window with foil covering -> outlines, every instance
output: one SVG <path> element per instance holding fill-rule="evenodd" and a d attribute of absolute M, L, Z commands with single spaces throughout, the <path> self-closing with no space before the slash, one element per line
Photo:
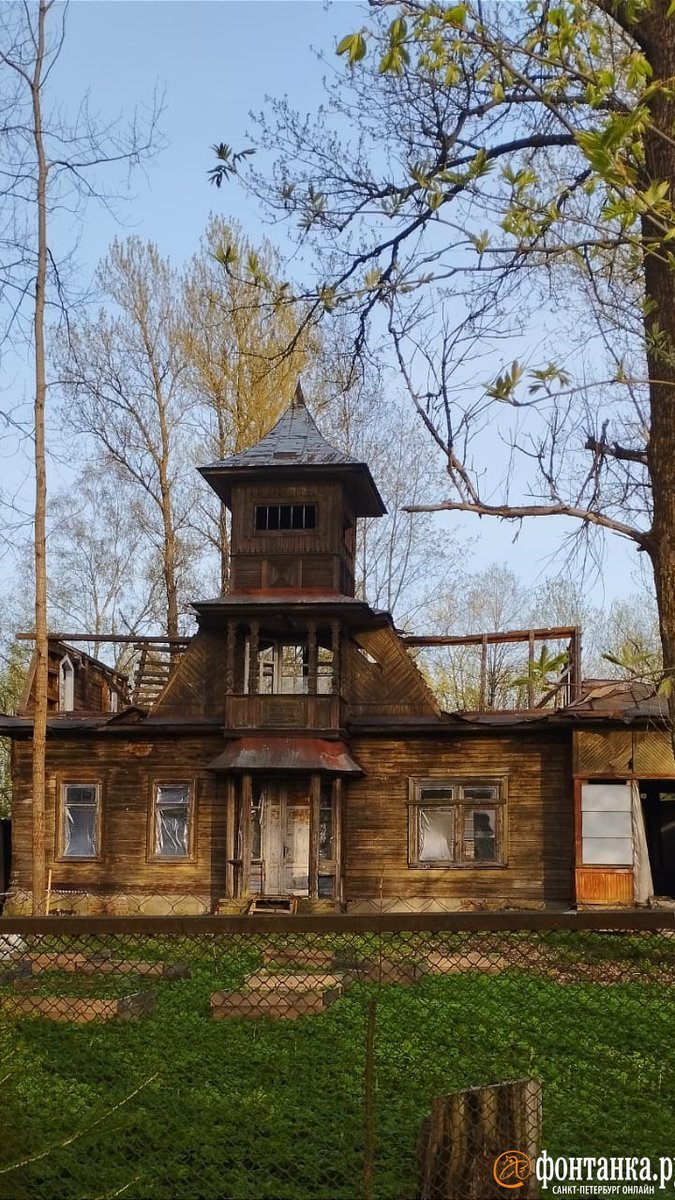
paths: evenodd
<path fill-rule="evenodd" d="M 505 858 L 505 780 L 487 780 L 473 781 L 457 779 L 419 780 L 413 779 L 410 786 L 408 863 L 413 867 L 477 867 L 503 865 Z"/>
<path fill-rule="evenodd" d="M 193 820 L 192 787 L 188 782 L 174 784 L 156 784 L 154 792 L 154 799 L 152 857 L 160 859 L 189 859 L 192 853 Z"/>
<path fill-rule="evenodd" d="M 62 858 L 86 860 L 99 858 L 101 840 L 100 785 L 96 783 L 63 783 L 61 790 L 61 801 L 59 851 Z"/>

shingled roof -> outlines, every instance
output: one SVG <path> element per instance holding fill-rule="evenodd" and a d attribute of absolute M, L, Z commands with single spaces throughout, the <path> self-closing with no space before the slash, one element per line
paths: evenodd
<path fill-rule="evenodd" d="M 299 382 L 292 403 L 265 437 L 255 445 L 236 454 L 199 468 L 201 474 L 226 503 L 230 502 L 231 483 L 236 477 L 249 476 L 262 471 L 296 472 L 347 475 L 351 477 L 350 491 L 360 508 L 359 515 L 370 516 L 382 515 L 386 510 L 367 465 L 331 445 L 320 432 L 306 405 Z"/>

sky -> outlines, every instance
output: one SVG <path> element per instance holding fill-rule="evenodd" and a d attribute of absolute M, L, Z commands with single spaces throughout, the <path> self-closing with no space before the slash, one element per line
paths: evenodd
<path fill-rule="evenodd" d="M 269 227 L 240 187 L 229 184 L 218 191 L 207 183 L 207 170 L 212 164 L 211 144 L 224 141 L 237 149 L 245 146 L 250 113 L 265 107 L 266 96 L 287 96 L 295 109 L 314 112 L 322 100 L 322 78 L 328 66 L 318 60 L 316 51 L 323 51 L 332 70 L 337 39 L 364 23 L 363 9 L 348 1 L 324 5 L 323 0 L 175 0 L 71 0 L 65 44 L 52 81 L 54 97 L 72 111 L 89 89 L 92 108 L 109 119 L 150 103 L 155 90 L 165 95 L 165 108 L 160 124 L 165 146 L 134 178 L 131 192 L 118 210 L 124 219 L 121 226 L 105 211 L 90 205 L 83 228 L 60 230 L 65 240 L 77 232 L 80 237 L 78 255 L 83 278 L 90 278 L 113 237 L 134 233 L 153 239 L 177 266 L 194 253 L 211 211 L 240 222 L 251 239 L 266 235 L 288 254 L 291 247 L 281 226 Z M 438 519 L 476 539 L 470 568 L 478 570 L 492 562 L 507 562 L 532 586 L 564 565 L 564 540 L 571 526 L 560 520 L 525 522 L 515 543 L 511 526 L 462 514 Z M 589 577 L 588 585 L 597 604 L 635 590 L 634 574 L 637 556 L 631 546 L 615 538 L 608 542 L 602 574 Z M 6 458 L 0 465 L 7 481 L 29 476 L 25 463 Z M 52 484 L 58 483 L 62 466 L 52 463 Z"/>

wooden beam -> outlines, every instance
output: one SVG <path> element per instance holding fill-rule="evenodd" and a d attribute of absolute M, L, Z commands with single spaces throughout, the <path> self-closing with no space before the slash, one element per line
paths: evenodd
<path fill-rule="evenodd" d="M 188 645 L 194 635 L 182 637 L 171 637 L 156 635 L 106 635 L 91 633 L 58 633 L 50 632 L 47 637 L 50 641 L 110 643 L 149 645 Z M 16 640 L 34 641 L 36 635 L 32 632 L 19 632 L 14 635 Z"/>
<path fill-rule="evenodd" d="M 466 645 L 499 644 L 511 642 L 529 642 L 531 638 L 535 641 L 568 639 L 578 634 L 578 627 L 554 627 L 543 628 L 465 635 L 432 635 L 428 636 L 416 635 L 401 635 L 401 639 L 406 645 L 422 647 Z"/>

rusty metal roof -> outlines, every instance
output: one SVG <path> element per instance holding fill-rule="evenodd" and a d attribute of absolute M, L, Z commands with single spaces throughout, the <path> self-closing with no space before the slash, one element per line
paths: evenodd
<path fill-rule="evenodd" d="M 260 735 L 240 738 L 232 741 L 223 752 L 208 764 L 207 769 L 214 771 L 237 771 L 274 773 L 280 771 L 324 772 L 345 775 L 360 775 L 364 772 L 351 756 L 347 747 L 342 741 L 313 738 L 300 738 Z"/>
<path fill-rule="evenodd" d="M 351 480 L 350 493 L 360 510 L 356 515 L 371 516 L 384 515 L 386 509 L 366 464 L 335 448 L 321 434 L 305 403 L 299 382 L 293 401 L 267 435 L 256 444 L 238 453 L 199 468 L 201 474 L 227 504 L 230 500 L 230 484 L 233 476 L 271 470 L 287 472 L 323 468 L 323 475 L 327 472 L 342 474 L 349 473 Z"/>

